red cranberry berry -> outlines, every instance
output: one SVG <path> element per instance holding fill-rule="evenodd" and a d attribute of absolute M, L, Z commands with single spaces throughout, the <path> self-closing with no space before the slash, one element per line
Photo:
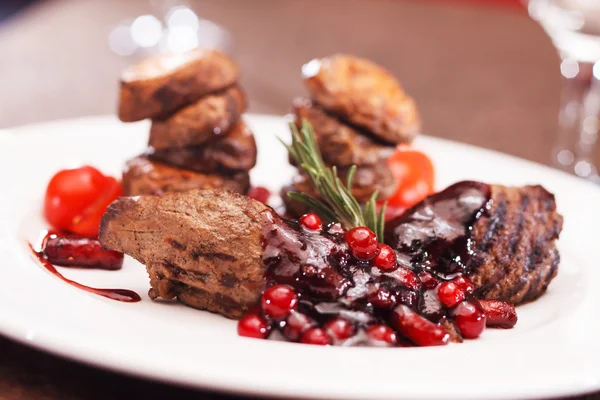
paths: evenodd
<path fill-rule="evenodd" d="M 303 333 L 301 338 L 301 342 L 306 344 L 323 345 L 331 345 L 331 338 L 324 329 L 318 328 L 312 328 Z"/>
<path fill-rule="evenodd" d="M 397 269 L 397 258 L 396 254 L 393 249 L 389 246 L 385 244 L 381 244 L 379 247 L 379 252 L 375 257 L 373 263 L 379 269 L 384 272 L 391 272 Z"/>
<path fill-rule="evenodd" d="M 376 256 L 378 248 L 378 241 L 376 236 L 368 227 L 358 227 L 352 229 L 346 233 L 345 239 L 349 246 L 350 250 L 354 257 L 360 260 L 370 260 Z"/>
<path fill-rule="evenodd" d="M 365 330 L 370 339 L 377 341 L 381 341 L 386 342 L 390 344 L 396 344 L 397 340 L 396 334 L 389 326 L 381 324 L 374 324 L 376 325 L 371 325 Z"/>
<path fill-rule="evenodd" d="M 280 284 L 267 288 L 264 292 L 261 298 L 261 306 L 264 313 L 268 316 L 275 319 L 281 319 L 285 317 L 296 307 L 298 300 L 297 296 L 293 288 L 287 285 L 282 285 Z"/>
<path fill-rule="evenodd" d="M 266 204 L 271 194 L 269 190 L 264 187 L 256 186 L 258 187 L 253 187 L 248 190 L 247 196 L 255 200 L 259 201 Z"/>
<path fill-rule="evenodd" d="M 414 290 L 419 290 L 421 286 L 421 282 L 417 277 L 414 272 L 406 268 L 399 268 L 391 274 L 394 277 L 403 285 L 408 288 Z"/>
<path fill-rule="evenodd" d="M 451 282 L 445 282 L 440 285 L 438 289 L 438 296 L 442 304 L 450 308 L 455 306 L 465 299 L 465 294 L 463 290 L 455 283 L 450 281 Z"/>
<path fill-rule="evenodd" d="M 459 286 L 464 292 L 471 294 L 474 292 L 474 285 L 471 281 L 471 280 L 461 275 L 459 275 L 452 279 L 452 283 L 453 282 Z"/>
<path fill-rule="evenodd" d="M 380 288 L 375 291 L 371 293 L 367 296 L 368 301 L 375 307 L 380 308 L 393 308 L 396 304 L 397 300 L 395 295 L 385 288 Z"/>
<path fill-rule="evenodd" d="M 518 321 L 518 317 L 514 305 L 502 301 L 494 300 L 478 300 L 486 316 L 486 327 L 502 328 L 506 329 L 514 327 Z"/>
<path fill-rule="evenodd" d="M 422 346 L 430 346 L 445 345 L 449 343 L 450 336 L 446 329 L 433 323 L 420 315 L 405 305 L 401 305 L 395 308 L 391 316 L 392 325 L 404 336 L 417 345 Z"/>
<path fill-rule="evenodd" d="M 269 330 L 268 325 L 265 319 L 260 316 L 256 314 L 248 314 L 241 318 L 238 322 L 238 335 L 246 337 L 259 338 L 263 339 L 267 337 Z"/>
<path fill-rule="evenodd" d="M 347 339 L 354 335 L 355 331 L 354 325 L 346 319 L 340 318 L 336 318 L 327 322 L 324 327 L 331 337 L 338 340 L 342 340 Z"/>
<path fill-rule="evenodd" d="M 458 305 L 454 311 L 455 322 L 464 338 L 473 339 L 479 337 L 485 328 L 486 322 L 486 317 L 484 312 L 480 305 L 476 302 L 464 301 Z"/>
<path fill-rule="evenodd" d="M 421 281 L 421 282 L 426 289 L 431 290 L 435 288 L 439 283 L 439 282 L 434 276 L 429 273 L 425 272 L 420 272 L 418 276 Z"/>
<path fill-rule="evenodd" d="M 316 214 L 312 213 L 307 213 L 309 214 L 305 214 L 299 219 L 299 223 L 305 228 L 309 230 L 316 231 L 320 231 L 322 228 L 322 224 L 321 220 Z"/>
<path fill-rule="evenodd" d="M 296 311 L 292 311 L 286 320 L 285 326 L 283 327 L 282 332 L 287 339 L 294 341 L 298 341 L 303 333 L 310 328 L 314 327 L 316 323 L 313 319 L 302 313 Z"/>

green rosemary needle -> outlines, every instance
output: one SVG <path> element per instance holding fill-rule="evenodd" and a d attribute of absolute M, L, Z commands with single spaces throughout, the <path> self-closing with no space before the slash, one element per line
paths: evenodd
<path fill-rule="evenodd" d="M 383 242 L 386 202 L 381 208 L 378 215 L 376 207 L 376 199 L 379 192 L 375 191 L 365 206 L 361 206 L 351 192 L 353 179 L 356 172 L 355 164 L 348 170 L 346 186 L 338 176 L 336 167 L 329 168 L 325 165 L 316 140 L 313 128 L 307 120 L 303 119 L 300 132 L 294 123 L 290 123 L 290 128 L 292 132 L 292 144 L 288 145 L 282 141 L 295 161 L 304 171 L 320 195 L 321 199 L 316 198 L 305 193 L 295 192 L 288 192 L 288 196 L 294 200 L 304 204 L 314 211 L 322 218 L 330 222 L 339 222 L 347 229 L 365 225 L 377 235 L 379 241 Z"/>

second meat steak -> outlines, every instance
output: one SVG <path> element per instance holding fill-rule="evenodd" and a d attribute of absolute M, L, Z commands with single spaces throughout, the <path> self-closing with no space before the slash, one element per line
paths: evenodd
<path fill-rule="evenodd" d="M 226 55 L 218 51 L 197 49 L 179 56 L 162 55 L 142 62 L 129 68 L 123 73 L 121 89 L 120 116 L 123 121 L 133 121 L 148 117 L 152 119 L 148 150 L 143 154 L 129 161 L 123 175 L 123 182 L 126 194 L 161 194 L 171 191 L 182 191 L 194 189 L 218 188 L 246 193 L 249 187 L 249 171 L 256 164 L 257 150 L 253 134 L 240 118 L 247 106 L 245 94 L 237 82 L 239 75 L 237 65 Z"/>
<path fill-rule="evenodd" d="M 244 171 L 248 171 L 256 165 L 257 151 L 254 136 L 245 123 L 240 120 L 224 135 L 198 146 L 179 148 L 158 149 L 150 148 L 147 155 L 151 159 L 169 164 L 173 166 L 203 173 L 228 173 Z"/>

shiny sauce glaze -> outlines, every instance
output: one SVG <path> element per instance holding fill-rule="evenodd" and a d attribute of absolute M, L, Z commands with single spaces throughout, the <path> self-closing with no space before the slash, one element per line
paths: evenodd
<path fill-rule="evenodd" d="M 489 210 L 490 204 L 491 189 L 489 185 L 479 182 L 465 181 L 452 185 L 443 191 L 428 197 L 422 202 L 398 217 L 388 222 L 386 227 L 385 242 L 398 251 L 400 263 L 408 267 L 413 266 L 432 272 L 441 277 L 448 279 L 459 273 L 470 273 L 469 267 L 477 261 L 471 238 L 471 230 L 478 218 Z"/>
<path fill-rule="evenodd" d="M 461 182 L 429 198 L 388 223 L 386 241 L 396 252 L 397 264 L 393 270 L 384 271 L 374 265 L 373 261 L 360 260 L 354 257 L 345 238 L 346 232 L 339 224 L 333 224 L 318 231 L 307 229 L 298 223 L 290 221 L 281 222 L 276 216 L 270 215 L 272 222 L 263 231 L 264 263 L 266 267 L 267 288 L 285 286 L 292 289 L 297 298 L 292 310 L 282 318 L 274 318 L 264 312 L 267 289 L 261 299 L 263 307 L 255 318 L 264 321 L 264 336 L 307 343 L 370 346 L 436 345 L 478 336 L 485 325 L 485 317 L 479 303 L 472 295 L 472 284 L 461 275 L 468 270 L 470 259 L 476 256 L 471 246 L 470 233 L 473 225 L 489 206 L 490 190 L 489 185 L 473 182 Z"/>
<path fill-rule="evenodd" d="M 50 231 L 45 233 L 40 244 L 40 250 L 36 250 L 31 243 L 27 243 L 32 253 L 40 263 L 42 267 L 55 276 L 65 282 L 84 291 L 117 301 L 132 303 L 141 301 L 141 297 L 136 292 L 126 289 L 112 289 L 96 288 L 84 285 L 63 276 L 56 268 L 45 253 L 46 247 L 49 242 L 60 240 L 65 237 L 59 233 Z M 98 264 L 96 266 L 86 265 L 86 260 L 82 260 L 82 262 L 78 264 L 77 259 L 73 260 L 73 265 L 83 266 L 85 268 L 92 268 L 112 270 L 119 269 L 115 267 L 116 263 L 115 259 L 119 256 L 111 253 L 107 255 L 101 255 L 100 257 L 104 258 L 105 266 Z M 82 238 L 71 238 L 76 241 L 83 241 L 87 260 L 95 255 L 90 253 L 88 239 Z M 108 267 L 106 267 L 106 258 L 108 261 Z M 57 243 L 62 246 L 62 241 Z M 121 256 L 121 264 L 122 262 L 122 254 Z"/>

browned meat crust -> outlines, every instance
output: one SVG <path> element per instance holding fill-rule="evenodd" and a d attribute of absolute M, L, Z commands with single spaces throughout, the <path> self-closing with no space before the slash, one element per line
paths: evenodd
<path fill-rule="evenodd" d="M 406 94 L 398 82 L 388 71 L 368 60 L 348 55 L 338 54 L 319 60 L 312 60 L 303 67 L 305 82 L 311 97 L 315 101 L 328 111 L 355 125 L 365 129 L 385 142 L 394 143 L 406 143 L 411 142 L 420 129 L 420 120 L 414 100 Z"/>
<path fill-rule="evenodd" d="M 149 139 L 149 145 L 156 149 L 179 148 L 199 145 L 227 134 L 247 106 L 245 96 L 241 88 L 236 85 L 216 94 L 206 95 L 196 102 L 179 110 L 165 119 L 156 119 L 152 121 Z"/>
<path fill-rule="evenodd" d="M 397 182 L 394 178 L 391 172 L 385 163 L 380 163 L 373 166 L 358 166 L 356 172 L 352 189 L 352 193 L 359 203 L 366 203 L 375 191 L 379 191 L 378 200 L 382 200 L 391 196 L 395 191 L 397 187 Z M 316 198 L 320 198 L 320 196 L 306 175 L 301 174 L 296 176 L 291 184 L 282 188 L 281 195 L 286 206 L 286 210 L 289 215 L 298 217 L 309 211 L 304 205 L 298 203 L 287 196 L 287 192 L 292 191 L 306 193 Z M 346 185 L 346 179 L 349 168 L 342 168 L 338 170 L 338 175 Z"/>
<path fill-rule="evenodd" d="M 162 163 L 150 160 L 144 156 L 140 156 L 128 161 L 123 176 L 123 187 L 125 195 L 141 195 L 145 194 L 160 195 L 167 192 L 177 192 L 197 189 L 220 188 L 241 193 L 246 193 L 250 185 L 248 173 L 242 172 L 229 176 L 223 176 L 215 174 L 204 174 L 184 169 L 175 168 Z"/>
<path fill-rule="evenodd" d="M 148 153 L 148 158 L 178 167 L 202 173 L 213 173 L 218 172 L 227 173 L 243 171 L 248 171 L 256 165 L 257 151 L 254 136 L 245 123 L 240 120 L 233 127 L 229 133 L 217 139 L 195 147 L 178 148 L 157 150 L 151 148 Z"/>
<path fill-rule="evenodd" d="M 181 107 L 195 101 L 203 96 L 226 88 L 234 84 L 238 80 L 239 74 L 237 66 L 228 56 L 220 52 L 212 50 L 197 49 L 184 54 L 174 55 L 162 55 L 148 59 L 125 70 L 121 77 L 120 101 L 118 114 L 120 119 L 125 122 L 139 121 L 148 118 L 157 118 L 167 115 Z"/>
<path fill-rule="evenodd" d="M 123 197 L 111 204 L 102 220 L 99 236 L 102 245 L 128 254 L 147 266 L 151 283 L 150 297 L 168 299 L 177 298 L 182 302 L 194 307 L 220 313 L 231 318 L 238 318 L 256 303 L 264 286 L 264 269 L 262 261 L 262 229 L 274 216 L 264 214 L 274 212 L 262 203 L 234 193 L 217 190 L 198 190 L 185 193 L 168 193 L 162 196 Z"/>
<path fill-rule="evenodd" d="M 328 164 L 342 167 L 354 165 L 372 165 L 388 158 L 394 152 L 395 147 L 384 144 L 368 136 L 365 132 L 361 132 L 329 115 L 319 106 L 304 98 L 296 98 L 293 104 L 294 112 L 296 119 L 296 124 L 300 130 L 302 120 L 306 119 L 313 127 L 318 144 L 324 160 Z"/>
<path fill-rule="evenodd" d="M 528 186 L 517 188 L 492 185 L 491 195 L 492 203 L 490 212 L 479 219 L 473 228 L 474 248 L 481 262 L 470 276 L 476 286 L 476 296 L 486 299 L 495 299 L 517 304 L 534 300 L 541 296 L 557 273 L 560 257 L 555 243 L 562 228 L 562 216 L 557 213 L 554 196 L 540 186 Z"/>

